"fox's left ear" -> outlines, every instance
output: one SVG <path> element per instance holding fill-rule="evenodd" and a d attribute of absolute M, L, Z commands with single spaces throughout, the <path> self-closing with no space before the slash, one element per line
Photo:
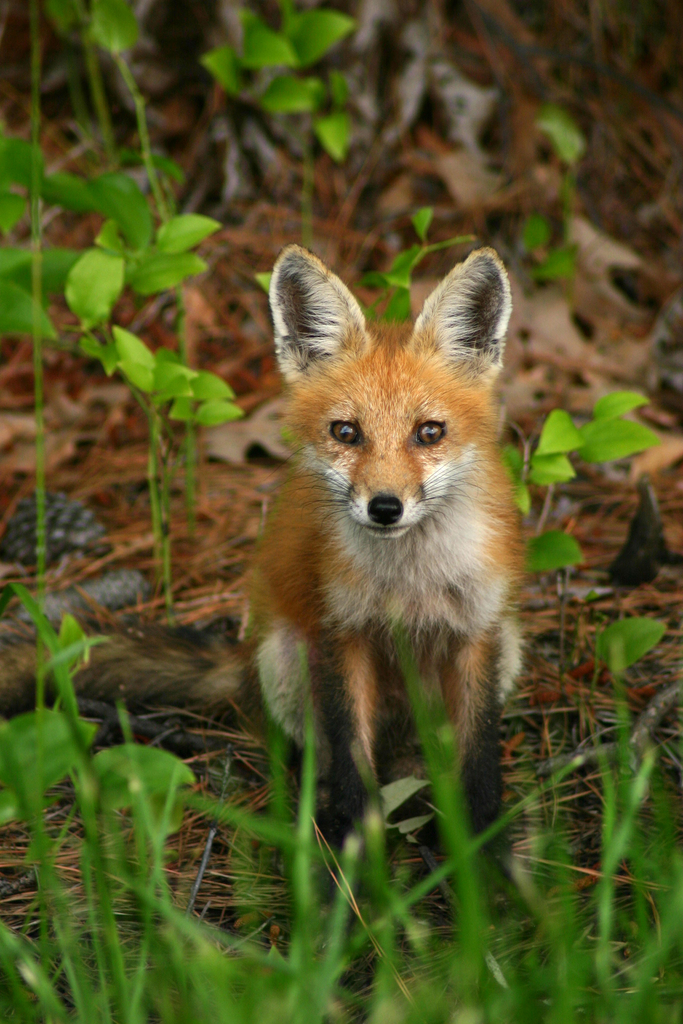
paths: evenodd
<path fill-rule="evenodd" d="M 275 264 L 270 283 L 269 298 L 274 327 L 276 352 L 279 365 L 284 377 L 291 381 L 303 375 L 313 363 L 336 356 L 355 337 L 365 334 L 365 319 L 360 306 L 347 287 L 314 254 L 293 243 L 282 250 Z"/>
<path fill-rule="evenodd" d="M 420 347 L 427 345 L 436 347 L 452 362 L 467 365 L 475 372 L 501 367 L 505 335 L 512 310 L 509 280 L 502 262 L 494 250 L 489 247 L 473 251 L 463 263 L 457 265 L 428 297 L 414 327 L 414 344 Z"/>

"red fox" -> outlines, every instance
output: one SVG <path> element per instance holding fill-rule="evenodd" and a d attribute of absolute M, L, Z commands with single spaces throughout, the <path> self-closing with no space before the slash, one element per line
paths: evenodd
<path fill-rule="evenodd" d="M 270 714 L 297 743 L 302 745 L 309 688 L 317 744 L 329 778 L 328 838 L 338 845 L 363 814 L 367 791 L 363 778 L 377 771 L 376 756 L 382 723 L 409 709 L 392 630 L 398 620 L 410 638 L 424 688 L 439 690 L 457 735 L 462 778 L 474 830 L 484 829 L 498 814 L 501 792 L 498 728 L 501 705 L 519 670 L 521 640 L 515 609 L 523 562 L 519 523 L 497 443 L 498 410 L 495 389 L 511 307 L 509 283 L 502 263 L 492 248 L 479 249 L 454 268 L 429 297 L 414 326 L 368 322 L 352 293 L 314 254 L 290 244 L 275 262 L 269 293 L 277 359 L 288 389 L 288 426 L 297 443 L 290 474 L 265 529 L 252 577 L 250 638 L 242 648 L 222 649 L 185 631 L 122 635 L 95 649 L 91 665 L 76 676 L 77 691 L 89 696 L 189 702 L 207 709 L 260 692 Z M 31 683 L 25 653 L 4 651 L 0 711 L 13 711 L 26 702 Z M 301 644 L 307 653 L 308 673 L 301 671 Z"/>

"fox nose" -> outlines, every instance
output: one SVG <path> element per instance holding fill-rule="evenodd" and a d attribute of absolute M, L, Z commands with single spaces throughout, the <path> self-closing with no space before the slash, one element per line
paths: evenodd
<path fill-rule="evenodd" d="M 403 511 L 403 505 L 399 498 L 391 494 L 379 494 L 370 500 L 368 504 L 368 515 L 375 522 L 384 526 L 388 526 L 394 524 L 401 518 Z"/>

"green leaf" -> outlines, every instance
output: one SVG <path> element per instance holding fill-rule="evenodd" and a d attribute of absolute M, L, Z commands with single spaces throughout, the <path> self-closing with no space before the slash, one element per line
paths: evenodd
<path fill-rule="evenodd" d="M 315 119 L 313 125 L 316 136 L 324 149 L 337 163 L 341 163 L 347 157 L 350 139 L 350 124 L 348 114 L 344 111 L 335 111 L 328 115 Z"/>
<path fill-rule="evenodd" d="M 4 233 L 9 232 L 21 218 L 26 208 L 26 200 L 21 196 L 9 191 L 2 191 L 0 194 L 0 230 Z"/>
<path fill-rule="evenodd" d="M 33 329 L 33 300 L 31 294 L 20 287 L 12 281 L 0 279 L 0 336 L 10 334 L 30 334 Z M 50 339 L 56 339 L 57 335 L 53 326 L 46 314 L 41 307 L 40 312 L 40 324 L 43 337 Z"/>
<path fill-rule="evenodd" d="M 383 314 L 383 320 L 390 322 L 403 322 L 408 320 L 411 314 L 410 293 L 408 289 L 402 288 L 397 288 L 390 300 Z"/>
<path fill-rule="evenodd" d="M 160 819 L 168 800 L 168 794 L 172 795 L 171 817 L 168 823 L 173 830 L 181 824 L 183 799 L 180 787 L 191 786 L 196 780 L 191 769 L 173 754 L 155 747 L 129 743 L 99 751 L 92 759 L 92 765 L 98 777 L 102 804 L 111 809 L 118 809 L 136 804 L 141 794 L 149 800 L 151 809 L 156 818 Z"/>
<path fill-rule="evenodd" d="M 74 27 L 78 25 L 80 19 L 76 0 L 46 0 L 45 7 L 46 13 L 55 26 L 57 30 L 61 35 L 65 35 Z"/>
<path fill-rule="evenodd" d="M 233 391 L 223 379 L 215 374 L 207 371 L 200 371 L 191 382 L 191 386 L 193 395 L 196 399 L 206 401 L 217 399 L 233 399 L 235 396 Z"/>
<path fill-rule="evenodd" d="M 581 550 L 575 539 L 562 531 L 548 531 L 529 540 L 527 551 L 527 563 L 529 571 L 536 572 L 546 572 L 555 570 L 580 563 L 584 559 Z"/>
<path fill-rule="evenodd" d="M 98 234 L 94 240 L 95 245 L 122 255 L 124 250 L 123 242 L 119 234 L 117 222 L 112 219 L 108 219 L 103 224 Z"/>
<path fill-rule="evenodd" d="M 540 214 L 534 213 L 527 218 L 524 224 L 522 238 L 524 247 L 527 252 L 532 252 L 536 249 L 544 247 L 549 243 L 551 236 L 551 227 L 547 218 Z"/>
<path fill-rule="evenodd" d="M 184 214 L 174 217 L 160 227 L 157 236 L 157 245 L 160 252 L 175 253 L 185 252 L 219 229 L 222 225 L 217 220 L 197 214 Z"/>
<path fill-rule="evenodd" d="M 269 292 L 272 275 L 271 271 L 267 272 L 263 272 L 254 274 L 255 279 L 262 289 L 263 289 L 267 295 Z"/>
<path fill-rule="evenodd" d="M 593 410 L 593 420 L 604 420 L 619 417 L 635 408 L 649 404 L 649 399 L 641 394 L 630 391 L 617 391 L 604 396 L 597 401 Z"/>
<path fill-rule="evenodd" d="M 63 292 L 66 279 L 71 268 L 82 254 L 76 250 L 55 248 L 44 250 L 42 260 L 42 286 L 44 295 Z M 25 291 L 31 293 L 31 254 L 29 250 L 9 249 L 0 249 L 0 277 L 11 280 Z"/>
<path fill-rule="evenodd" d="M 45 202 L 81 213 L 94 211 L 98 209 L 96 200 L 90 191 L 89 182 L 79 176 L 66 172 L 59 172 L 46 176 L 43 180 L 41 188 L 41 195 Z"/>
<path fill-rule="evenodd" d="M 90 335 L 84 335 L 80 340 L 80 348 L 87 355 L 100 361 L 107 375 L 111 376 L 118 366 L 119 357 L 115 343 L 109 343 L 105 345 L 100 344 L 94 336 Z"/>
<path fill-rule="evenodd" d="M 245 10 L 241 10 L 240 15 L 243 26 L 243 51 L 241 61 L 242 66 L 252 70 L 283 65 L 290 67 L 296 67 L 299 63 L 297 55 L 288 39 L 282 35 L 270 29 L 254 14 Z"/>
<path fill-rule="evenodd" d="M 140 262 L 130 277 L 130 283 L 134 290 L 140 294 L 147 295 L 159 292 L 174 287 L 182 282 L 187 277 L 204 272 L 207 268 L 207 264 L 194 253 L 160 253 L 147 254 Z"/>
<path fill-rule="evenodd" d="M 573 451 L 582 445 L 583 439 L 568 413 L 561 409 L 555 409 L 550 412 L 544 423 L 536 451 L 536 455 L 548 455 Z"/>
<path fill-rule="evenodd" d="M 432 221 L 434 212 L 433 207 L 423 207 L 416 212 L 411 219 L 412 223 L 417 234 L 422 242 L 426 242 L 427 233 Z"/>
<path fill-rule="evenodd" d="M 156 364 L 155 356 L 143 341 L 132 333 L 116 325 L 112 329 L 117 352 L 120 360 L 125 360 L 133 364 L 149 369 L 151 374 Z"/>
<path fill-rule="evenodd" d="M 341 72 L 333 69 L 329 73 L 329 89 L 333 105 L 337 108 L 341 108 L 345 105 L 348 98 L 349 90 L 347 79 Z"/>
<path fill-rule="evenodd" d="M 535 280 L 544 281 L 549 280 L 570 279 L 574 277 L 576 260 L 576 245 L 571 245 L 551 250 L 546 259 L 537 266 L 531 269 L 531 275 Z"/>
<path fill-rule="evenodd" d="M 96 249 L 89 249 L 73 265 L 67 277 L 65 291 L 65 297 L 70 308 L 79 318 L 83 327 L 87 329 L 109 319 L 113 307 L 123 289 L 125 264 L 122 257 Z"/>
<path fill-rule="evenodd" d="M 305 67 L 314 63 L 330 50 L 335 44 L 355 30 L 356 24 L 354 19 L 337 11 L 322 9 L 317 9 L 294 14 L 289 21 L 287 32 L 301 66 Z"/>
<path fill-rule="evenodd" d="M 572 117 L 565 109 L 553 104 L 546 104 L 541 109 L 536 119 L 536 124 L 549 138 L 555 152 L 563 162 L 571 166 L 577 162 L 583 154 L 586 148 L 585 137 Z"/>
<path fill-rule="evenodd" d="M 231 402 L 223 399 L 218 399 L 205 402 L 198 408 L 195 418 L 197 423 L 204 426 L 212 426 L 241 418 L 243 414 L 242 410 Z"/>
<path fill-rule="evenodd" d="M 318 77 L 298 78 L 291 76 L 279 76 L 272 80 L 260 99 L 261 106 L 269 113 L 291 113 L 314 112 L 323 104 L 325 97 L 325 90 L 323 82 Z"/>
<path fill-rule="evenodd" d="M 123 172 L 110 172 L 102 175 L 88 183 L 88 189 L 96 209 L 105 216 L 115 220 L 132 248 L 138 250 L 148 245 L 152 237 L 152 217 L 146 198 L 132 178 Z"/>
<path fill-rule="evenodd" d="M 408 776 L 382 786 L 379 791 L 382 811 L 385 820 L 399 807 L 420 790 L 429 784 L 427 780 L 417 778 L 413 776 Z"/>
<path fill-rule="evenodd" d="M 181 364 L 157 359 L 154 372 L 154 389 L 163 393 L 163 400 L 168 400 L 172 398 L 192 396 L 193 392 L 190 379 L 195 376 L 196 372 Z"/>
<path fill-rule="evenodd" d="M 153 370 L 127 359 L 118 359 L 117 366 L 133 386 L 148 394 L 154 390 L 154 383 Z"/>
<path fill-rule="evenodd" d="M 192 401 L 187 398 L 177 398 L 173 403 L 168 414 L 171 419 L 185 422 L 194 420 L 194 406 Z"/>
<path fill-rule="evenodd" d="M 239 60 L 235 51 L 231 46 L 225 45 L 209 51 L 200 58 L 200 63 L 212 74 L 228 95 L 237 96 L 241 87 L 239 69 Z"/>
<path fill-rule="evenodd" d="M 600 419 L 591 421 L 580 428 L 583 443 L 579 453 L 582 459 L 588 462 L 604 462 L 624 458 L 660 443 L 659 439 L 655 433 L 639 423 L 617 418 L 613 419 Z"/>
<path fill-rule="evenodd" d="M 564 454 L 540 455 L 536 452 L 532 457 L 528 477 L 531 483 L 542 486 L 547 486 L 554 483 L 565 482 L 574 478 L 576 474 L 571 463 Z"/>
<path fill-rule="evenodd" d="M 30 189 L 32 181 L 32 148 L 31 144 L 21 139 L 7 137 L 0 134 L 0 185 L 15 183 Z M 39 150 L 38 155 L 40 179 L 43 177 L 43 159 L 42 154 Z"/>
<path fill-rule="evenodd" d="M 611 672 L 619 674 L 642 657 L 660 641 L 665 632 L 666 627 L 663 622 L 648 618 L 631 617 L 612 623 L 597 637 L 596 654 L 599 659 L 606 663 Z"/>
<path fill-rule="evenodd" d="M 91 38 L 99 45 L 110 52 L 116 54 L 135 45 L 138 37 L 138 28 L 134 13 L 124 0 L 91 0 L 91 17 L 89 29 Z"/>
<path fill-rule="evenodd" d="M 0 724 L 0 780 L 18 795 L 17 803 L 24 814 L 39 805 L 46 791 L 64 778 L 77 762 L 80 754 L 80 748 L 67 717 L 62 713 L 45 709 L 20 715 Z M 90 723 L 79 721 L 77 726 L 82 745 L 89 746 L 98 728 Z M 24 793 L 29 797 L 26 804 L 21 798 Z M 35 756 L 39 747 L 41 754 L 40 759 Z"/>

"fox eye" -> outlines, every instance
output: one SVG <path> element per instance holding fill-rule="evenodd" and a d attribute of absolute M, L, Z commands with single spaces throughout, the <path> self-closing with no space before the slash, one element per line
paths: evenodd
<path fill-rule="evenodd" d="M 334 421 L 330 427 L 330 432 L 335 439 L 344 444 L 351 445 L 355 444 L 359 441 L 361 436 L 358 428 L 355 424 L 345 421 Z"/>
<path fill-rule="evenodd" d="M 445 424 L 434 421 L 429 421 L 422 424 L 417 428 L 416 435 L 416 439 L 420 444 L 429 445 L 436 443 L 443 438 L 446 432 Z"/>

